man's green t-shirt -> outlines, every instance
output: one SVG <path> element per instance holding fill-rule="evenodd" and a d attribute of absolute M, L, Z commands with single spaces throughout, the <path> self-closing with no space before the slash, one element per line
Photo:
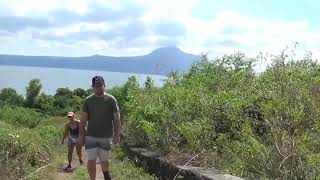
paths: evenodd
<path fill-rule="evenodd" d="M 113 119 L 113 113 L 118 112 L 119 112 L 119 108 L 116 100 L 113 96 L 106 93 L 102 97 L 98 97 L 94 95 L 92 95 L 86 98 L 83 105 L 82 111 L 88 113 L 88 119 L 87 136 L 89 136 L 101 138 L 110 138 L 112 137 L 114 132 Z"/>

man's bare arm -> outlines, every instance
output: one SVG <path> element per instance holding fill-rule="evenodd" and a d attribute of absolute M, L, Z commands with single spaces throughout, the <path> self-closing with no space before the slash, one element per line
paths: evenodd
<path fill-rule="evenodd" d="M 80 132 L 80 137 L 82 137 L 82 139 L 85 135 L 85 129 L 88 118 L 88 114 L 87 112 L 83 112 L 81 113 L 80 124 L 80 130 L 79 134 Z"/>
<path fill-rule="evenodd" d="M 113 117 L 114 121 L 113 119 L 114 126 L 115 136 L 119 137 L 121 129 L 121 125 L 120 114 L 119 112 L 115 112 L 113 113 Z"/>

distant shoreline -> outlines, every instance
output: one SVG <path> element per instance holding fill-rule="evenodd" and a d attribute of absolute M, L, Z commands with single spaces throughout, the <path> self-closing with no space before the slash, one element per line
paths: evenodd
<path fill-rule="evenodd" d="M 23 67 L 28 68 L 26 67 L 39 68 L 47 68 L 60 70 L 59 69 L 71 70 L 94 71 L 112 72 L 115 73 L 124 73 L 136 75 L 144 75 L 148 76 L 148 75 L 152 76 L 156 76 L 167 77 L 167 75 L 159 74 L 153 74 L 143 73 L 127 72 L 116 71 L 108 70 L 103 70 L 91 69 L 71 68 L 55 67 L 40 66 L 26 65 L 18 65 L 4 64 L 0 64 L 0 66 L 8 66 L 19 67 Z"/>
<path fill-rule="evenodd" d="M 0 65 L 0 70 L 1 74 L 0 81 L 0 89 L 9 87 L 13 88 L 17 90 L 19 94 L 25 94 L 25 89 L 31 79 L 39 78 L 43 87 L 42 91 L 48 94 L 54 94 L 58 88 L 63 88 L 67 87 L 71 89 L 81 88 L 86 89 L 90 88 L 91 78 L 96 75 L 100 75 L 104 77 L 107 83 L 107 88 L 112 88 L 117 86 L 121 86 L 127 82 L 129 77 L 134 76 L 136 77 L 140 86 L 143 86 L 145 82 L 147 77 L 151 77 L 154 80 L 155 86 L 160 87 L 164 84 L 167 78 L 166 76 L 158 75 L 143 74 L 120 72 L 102 71 L 92 70 L 88 70 L 61 68 L 35 67 L 28 66 Z"/>

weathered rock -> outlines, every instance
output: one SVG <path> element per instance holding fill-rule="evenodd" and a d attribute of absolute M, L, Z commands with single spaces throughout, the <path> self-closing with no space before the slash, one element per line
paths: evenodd
<path fill-rule="evenodd" d="M 153 174 L 162 180 L 174 179 L 177 175 L 176 179 L 197 180 L 241 180 L 242 178 L 222 173 L 217 170 L 213 169 L 208 169 L 199 167 L 187 166 L 182 166 L 176 165 L 169 161 L 160 157 L 159 155 L 145 148 L 141 148 L 131 147 L 124 145 L 124 148 L 129 158 L 134 161 L 136 165 L 144 168 L 144 170 L 151 174 Z"/>

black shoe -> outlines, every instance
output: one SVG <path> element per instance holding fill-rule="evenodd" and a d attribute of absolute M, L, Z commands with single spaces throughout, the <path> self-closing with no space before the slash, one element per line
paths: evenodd
<path fill-rule="evenodd" d="M 112 180 L 111 175 L 109 171 L 105 171 L 107 172 L 103 172 L 104 176 L 104 179 L 107 180 Z"/>

